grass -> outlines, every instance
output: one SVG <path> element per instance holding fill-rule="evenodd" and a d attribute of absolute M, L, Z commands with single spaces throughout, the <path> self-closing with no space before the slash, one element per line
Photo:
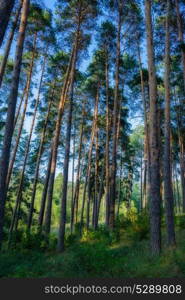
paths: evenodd
<path fill-rule="evenodd" d="M 170 249 L 164 246 L 165 237 L 163 233 L 163 250 L 160 257 L 152 257 L 150 252 L 148 236 L 139 234 L 138 239 L 135 231 L 132 232 L 131 227 L 124 230 L 123 227 L 118 234 L 111 234 L 102 228 L 97 232 L 85 232 L 80 239 L 75 236 L 69 236 L 66 241 L 67 247 L 65 252 L 61 254 L 55 252 L 52 247 L 47 252 L 42 249 L 28 249 L 12 250 L 9 253 L 5 252 L 0 255 L 0 278 L 18 278 L 22 277 L 27 278 L 45 278 L 49 277 L 58 278 L 108 278 L 112 277 L 117 278 L 150 278 L 185 277 L 185 261 L 184 257 L 185 249 L 185 232 L 183 222 L 178 220 L 176 228 L 177 244 L 177 249 Z"/>

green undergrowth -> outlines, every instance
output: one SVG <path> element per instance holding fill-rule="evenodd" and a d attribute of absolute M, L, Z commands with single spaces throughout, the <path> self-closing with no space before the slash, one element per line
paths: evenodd
<path fill-rule="evenodd" d="M 149 232 L 147 216 L 141 216 L 133 221 L 128 218 L 118 222 L 116 231 L 111 233 L 104 227 L 100 227 L 98 231 L 84 231 L 81 238 L 78 233 L 70 235 L 66 238 L 66 248 L 65 252 L 60 254 L 56 252 L 56 236 L 52 235 L 50 239 L 50 246 L 46 250 L 46 245 L 40 236 L 33 234 L 29 236 L 19 236 L 20 241 L 16 248 L 9 251 L 2 252 L 0 256 L 0 278 L 13 277 L 18 278 L 22 277 L 29 278 L 54 277 L 63 278 L 106 278 L 110 277 L 119 278 L 129 278 L 136 277 L 140 278 L 153 277 L 159 278 L 162 277 L 185 277 L 185 261 L 184 257 L 185 249 L 185 226 L 184 216 L 176 218 L 176 227 L 177 247 L 174 249 L 170 249 L 165 246 L 166 235 L 163 233 L 163 249 L 160 257 L 152 257 L 149 245 Z"/>

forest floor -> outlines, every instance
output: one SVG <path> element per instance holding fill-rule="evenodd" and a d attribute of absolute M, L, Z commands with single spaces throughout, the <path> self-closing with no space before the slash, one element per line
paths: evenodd
<path fill-rule="evenodd" d="M 70 236 L 66 242 L 67 246 L 65 252 L 60 254 L 53 250 L 56 242 L 56 237 L 52 240 L 50 250 L 45 251 L 32 246 L 32 242 L 26 249 L 11 250 L 11 252 L 5 252 L 0 254 L 0 278 L 18 278 L 22 277 L 27 278 L 45 278 L 49 277 L 58 278 L 106 278 L 110 277 L 119 278 L 144 278 L 151 277 L 156 278 L 185 277 L 185 261 L 184 257 L 185 249 L 185 229 L 177 226 L 176 230 L 177 246 L 174 250 L 165 247 L 165 237 L 163 233 L 163 250 L 160 257 L 152 257 L 150 252 L 148 236 L 135 234 L 129 229 L 121 229 L 118 234 L 108 234 L 103 228 L 96 232 L 84 233 L 82 238 L 78 239 L 74 236 Z"/>

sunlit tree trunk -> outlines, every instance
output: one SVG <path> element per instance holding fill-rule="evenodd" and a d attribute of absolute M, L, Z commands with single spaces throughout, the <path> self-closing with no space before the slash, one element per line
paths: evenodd
<path fill-rule="evenodd" d="M 76 46 L 76 42 L 72 51 L 68 67 L 66 73 L 64 82 L 63 86 L 59 103 L 57 119 L 56 123 L 54 136 L 52 146 L 52 157 L 50 173 L 47 192 L 47 204 L 45 218 L 45 222 L 44 229 L 46 234 L 49 234 L 50 232 L 51 219 L 52 205 L 53 192 L 55 175 L 57 159 L 57 156 L 59 141 L 61 126 L 62 119 L 64 110 L 64 106 L 66 101 L 66 96 L 68 89 L 70 81 L 70 75 L 73 59 Z"/>

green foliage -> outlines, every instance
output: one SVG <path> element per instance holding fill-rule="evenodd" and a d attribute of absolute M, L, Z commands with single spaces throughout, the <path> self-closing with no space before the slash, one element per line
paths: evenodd
<path fill-rule="evenodd" d="M 177 217 L 176 215 L 175 221 L 176 225 L 181 229 L 185 229 L 185 215 L 182 215 Z"/>
<path fill-rule="evenodd" d="M 0 277 L 33 278 L 49 277 L 64 278 L 131 278 L 135 277 L 140 278 L 145 278 L 149 277 L 156 278 L 174 277 L 179 278 L 184 278 L 185 274 L 184 253 L 185 249 L 184 234 L 184 230 L 177 231 L 177 249 L 169 249 L 165 247 L 160 257 L 152 257 L 150 251 L 148 240 L 137 241 L 131 240 L 126 237 L 125 230 L 121 230 L 121 236 L 120 241 L 109 242 L 108 234 L 105 229 L 101 228 L 98 233 L 92 232 L 83 236 L 83 241 L 78 240 L 75 236 L 71 236 L 68 241 L 70 245 L 64 253 L 58 254 L 51 249 L 45 252 L 33 249 L 19 249 L 19 251 L 3 252 L 0 257 Z M 141 216 L 142 220 L 145 216 Z"/>
<path fill-rule="evenodd" d="M 122 216 L 120 221 L 120 225 L 125 231 L 125 233 L 129 239 L 134 241 L 136 242 L 144 240 L 148 238 L 149 236 L 149 218 L 148 213 L 144 212 L 143 212 L 139 214 L 135 211 L 137 210 L 129 209 L 126 216 Z"/>

